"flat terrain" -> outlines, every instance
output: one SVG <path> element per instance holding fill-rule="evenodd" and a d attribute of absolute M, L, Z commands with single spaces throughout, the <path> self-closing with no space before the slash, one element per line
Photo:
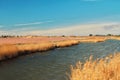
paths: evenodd
<path fill-rule="evenodd" d="M 10 38 L 0 38 L 0 44 L 13 44 L 26 43 L 35 43 L 48 42 L 62 41 L 65 40 L 79 40 L 81 42 L 87 41 L 90 42 L 100 41 L 104 41 L 104 40 L 113 38 L 117 39 L 120 37 L 101 37 L 97 36 L 99 37 L 95 36 L 90 37 L 88 36 L 74 37 L 49 37 L 45 36 L 39 37 L 31 37 L 27 36 L 29 37 L 20 37 L 16 38 L 18 37 Z"/>
<path fill-rule="evenodd" d="M 71 37 L 20 37 L 18 38 L 0 38 L 0 44 L 12 44 L 25 43 L 34 43 L 47 42 L 61 41 L 63 40 L 74 39 Z"/>

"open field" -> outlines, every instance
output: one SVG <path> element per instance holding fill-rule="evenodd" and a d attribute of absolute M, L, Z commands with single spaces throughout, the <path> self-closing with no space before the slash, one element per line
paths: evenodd
<path fill-rule="evenodd" d="M 17 37 L 13 38 L 0 38 L 0 44 L 18 44 L 31 43 L 37 43 L 48 42 L 61 41 L 63 40 L 74 39 L 70 37 L 49 37 L 45 36 L 39 37 L 31 37 L 27 36 L 29 37 L 23 37 L 15 38 Z"/>
<path fill-rule="evenodd" d="M 11 58 L 24 54 L 28 53 L 32 53 L 40 51 L 45 51 L 50 50 L 55 48 L 66 47 L 78 44 L 82 42 L 102 42 L 108 39 L 115 39 L 120 40 L 120 37 L 103 37 L 99 36 L 101 37 L 97 36 L 99 37 L 94 36 L 90 37 L 89 36 L 75 37 L 48 37 L 44 36 L 42 37 L 28 37 L 12 38 L 0 38 L 0 60 L 4 60 L 10 58 Z"/>
<path fill-rule="evenodd" d="M 76 63 L 76 66 L 75 67 L 71 66 L 71 69 L 70 80 L 120 80 L 120 52 L 119 54 L 111 55 L 110 56 L 99 60 L 98 58 L 98 60 L 94 60 L 93 62 L 92 57 L 83 64 L 80 62 Z"/>
<path fill-rule="evenodd" d="M 0 38 L 0 44 L 17 44 L 30 43 L 35 43 L 48 42 L 53 42 L 67 40 L 78 40 L 84 42 L 88 42 L 86 41 L 91 42 L 95 42 L 95 40 L 98 41 L 102 41 L 107 38 L 111 38 L 109 37 L 90 37 L 86 36 L 78 37 L 48 37 L 44 36 L 46 37 L 42 36 L 44 37 L 25 37 L 15 38 L 17 37 L 13 38 Z"/>
<path fill-rule="evenodd" d="M 49 42 L 53 42 L 67 40 L 79 40 L 81 42 L 98 42 L 103 41 L 107 39 L 115 39 L 120 40 L 120 37 L 110 36 L 90 36 L 92 37 L 88 36 L 83 36 L 69 37 L 70 36 L 66 37 L 68 36 L 64 37 L 57 36 L 55 37 L 53 36 L 49 37 L 45 36 L 37 37 L 31 37 L 27 36 L 29 37 L 20 37 L 16 38 L 18 37 L 10 38 L 0 38 L 0 44 L 17 44 L 30 43 L 34 43 Z"/>

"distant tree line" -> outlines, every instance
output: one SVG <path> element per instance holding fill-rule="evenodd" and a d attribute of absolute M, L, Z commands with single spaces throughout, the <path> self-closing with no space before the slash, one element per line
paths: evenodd
<path fill-rule="evenodd" d="M 18 35 L 0 35 L 0 38 L 8 38 L 21 37 L 30 37 L 28 36 L 35 37 L 39 37 L 41 36 L 33 35 L 28 35 L 24 36 Z M 105 35 L 98 34 L 94 35 L 92 34 L 87 35 L 90 36 L 120 36 L 120 35 L 107 34 Z M 77 37 L 79 36 L 73 35 L 68 36 L 71 37 Z M 68 37 L 65 35 L 61 35 L 61 37 Z M 51 37 L 53 36 L 49 36 L 47 37 Z"/>
<path fill-rule="evenodd" d="M 89 34 L 89 36 L 120 36 L 120 35 L 116 35 L 110 34 L 102 35 L 98 34 L 94 35 L 93 34 Z"/>
<path fill-rule="evenodd" d="M 22 37 L 20 36 L 16 35 L 18 36 L 10 35 L 1 35 L 0 38 L 9 38 L 18 37 Z"/>

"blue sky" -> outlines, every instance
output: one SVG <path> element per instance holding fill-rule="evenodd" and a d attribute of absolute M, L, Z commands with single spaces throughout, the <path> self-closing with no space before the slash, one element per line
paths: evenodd
<path fill-rule="evenodd" d="M 64 34 L 69 35 L 86 35 L 90 33 L 96 34 L 100 34 L 101 31 L 105 34 L 110 33 L 116 34 L 120 34 L 120 33 L 114 30 L 120 29 L 119 27 L 120 15 L 120 1 L 118 0 L 0 0 L 0 34 L 12 34 L 10 35 L 18 34 L 23 35 L 21 34 L 28 35 L 26 34 L 43 35 L 51 35 L 55 34 L 55 35 L 59 34 L 60 35 Z M 90 24 L 90 28 L 86 26 Z M 100 31 L 98 30 L 99 27 L 102 30 Z M 70 31 L 71 29 L 75 29 L 74 31 Z M 106 27 L 107 25 L 107 29 Z M 53 32 L 54 30 L 54 34 Z"/>

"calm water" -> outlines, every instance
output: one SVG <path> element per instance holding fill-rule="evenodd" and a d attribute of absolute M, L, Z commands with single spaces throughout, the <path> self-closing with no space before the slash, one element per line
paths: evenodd
<path fill-rule="evenodd" d="M 71 64 L 75 64 L 75 62 L 80 60 L 80 61 L 84 62 L 90 55 L 94 55 L 94 59 L 96 58 L 100 58 L 105 56 L 109 54 L 109 53 L 120 52 L 120 41 L 114 40 L 106 40 L 108 41 L 97 43 L 82 43 L 78 45 L 72 46 L 73 47 L 60 48 L 53 50 L 45 52 L 41 52 L 33 54 L 22 56 L 15 59 L 14 59 L 0 63 L 0 80 L 66 80 L 66 72 L 69 72 L 69 69 Z"/>

